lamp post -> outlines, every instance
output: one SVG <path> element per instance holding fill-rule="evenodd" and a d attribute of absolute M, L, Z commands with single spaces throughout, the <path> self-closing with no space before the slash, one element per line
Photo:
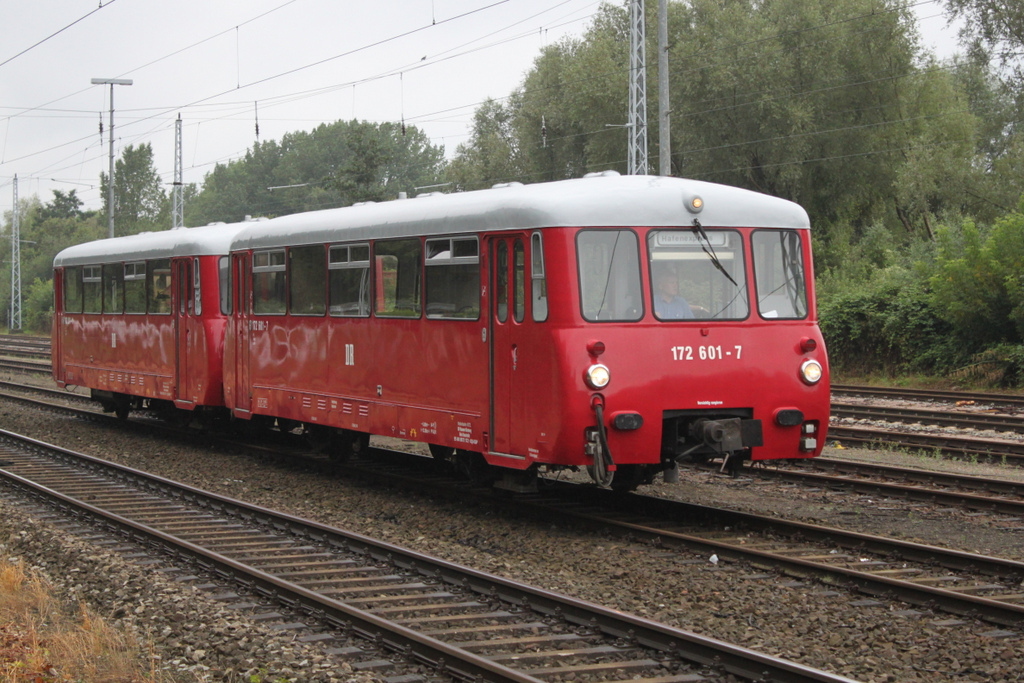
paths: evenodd
<path fill-rule="evenodd" d="M 109 163 L 108 186 L 108 237 L 114 237 L 114 155 L 114 85 L 133 85 L 133 79 L 114 79 L 92 78 L 91 84 L 110 85 L 110 112 L 109 135 Z"/>

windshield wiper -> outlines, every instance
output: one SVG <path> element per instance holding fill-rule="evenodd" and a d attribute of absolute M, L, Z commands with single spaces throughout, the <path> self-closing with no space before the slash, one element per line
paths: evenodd
<path fill-rule="evenodd" d="M 693 233 L 703 240 L 701 247 L 704 252 L 709 258 L 713 264 L 734 286 L 739 287 L 738 283 L 734 280 L 732 276 L 724 269 L 716 255 L 708 237 L 704 231 L 698 219 L 693 220 Z"/>

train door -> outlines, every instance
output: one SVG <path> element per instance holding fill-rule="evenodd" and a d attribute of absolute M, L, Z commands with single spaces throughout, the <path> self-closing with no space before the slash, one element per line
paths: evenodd
<path fill-rule="evenodd" d="M 177 259 L 174 265 L 174 274 L 177 284 L 176 290 L 175 323 L 176 371 L 176 403 L 193 403 L 190 399 L 189 346 L 191 339 L 191 334 L 189 318 L 193 308 L 194 291 L 193 286 L 193 272 L 191 259 Z"/>
<path fill-rule="evenodd" d="M 61 382 L 65 380 L 64 370 L 63 343 L 64 315 L 64 277 L 65 271 L 57 268 L 54 272 L 54 315 L 52 323 L 51 347 L 52 370 L 54 379 Z"/>
<path fill-rule="evenodd" d="M 490 239 L 491 268 L 490 327 L 491 351 L 491 424 L 490 447 L 491 452 L 524 456 L 524 452 L 517 452 L 513 417 L 519 412 L 515 403 L 527 399 L 523 394 L 525 375 L 521 366 L 526 323 L 525 248 L 526 240 L 522 235 L 509 236 L 497 236 Z"/>
<path fill-rule="evenodd" d="M 234 375 L 235 379 L 235 396 L 234 409 L 240 412 L 251 413 L 251 393 L 249 387 L 250 365 L 250 313 L 251 271 L 249 253 L 233 255 L 235 297 L 236 325 L 234 338 L 236 346 Z"/>

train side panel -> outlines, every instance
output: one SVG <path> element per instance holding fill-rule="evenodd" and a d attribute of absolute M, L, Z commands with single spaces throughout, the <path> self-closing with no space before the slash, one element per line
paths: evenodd
<path fill-rule="evenodd" d="M 173 400 L 175 396 L 175 327 L 173 317 L 156 315 L 76 314 L 63 313 L 54 320 L 60 356 L 58 367 L 62 369 L 62 375 L 56 378 L 59 386 L 79 386 L 101 391 L 114 392 L 150 398 Z"/>
<path fill-rule="evenodd" d="M 455 446 L 479 447 L 485 438 L 486 392 L 486 348 L 477 322 L 432 320 L 303 318 L 299 316 L 263 316 L 251 318 L 247 354 L 232 353 L 235 363 L 248 354 L 248 377 L 253 413 L 339 428 Z"/>

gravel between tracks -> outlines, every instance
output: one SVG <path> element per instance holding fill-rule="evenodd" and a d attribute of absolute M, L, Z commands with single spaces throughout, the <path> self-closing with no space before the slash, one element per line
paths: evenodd
<path fill-rule="evenodd" d="M 646 545 L 587 532 L 557 522 L 543 525 L 498 515 L 491 509 L 399 493 L 262 463 L 254 459 L 118 432 L 0 400 L 0 423 L 5 428 L 210 490 L 379 538 L 466 565 L 544 587 L 864 681 L 1024 681 L 1024 643 L 1019 632 L 882 599 L 875 606 L 857 606 L 866 596 L 764 572 L 744 564 L 712 563 L 703 555 L 681 552 L 669 556 Z M 189 589 L 150 576 L 94 549 L 62 550 L 72 543 L 0 509 L 3 553 L 44 565 L 50 577 L 91 576 L 89 585 L 75 590 L 80 578 L 62 582 L 70 595 L 91 601 L 100 611 L 116 617 L 124 605 L 159 598 L 189 609 L 188 620 L 167 619 L 167 606 L 119 617 L 126 625 L 155 634 L 164 659 L 188 666 L 201 663 L 201 680 L 245 680 L 239 672 L 263 666 L 298 681 L 328 680 L 314 673 L 310 650 L 279 637 L 271 644 L 264 628 L 227 614 Z M 653 484 L 647 492 L 699 503 L 718 504 L 1024 560 L 1021 525 L 1001 518 L 936 507 L 724 477 L 684 472 L 680 484 Z M 140 593 L 118 597 L 122 573 L 97 571 L 97 563 L 129 573 Z M 196 642 L 217 638 L 231 654 L 207 648 L 201 662 L 195 662 Z M 832 457 L 910 457 L 914 456 L 828 450 Z M 350 680 L 345 671 L 335 671 L 337 678 Z"/>

